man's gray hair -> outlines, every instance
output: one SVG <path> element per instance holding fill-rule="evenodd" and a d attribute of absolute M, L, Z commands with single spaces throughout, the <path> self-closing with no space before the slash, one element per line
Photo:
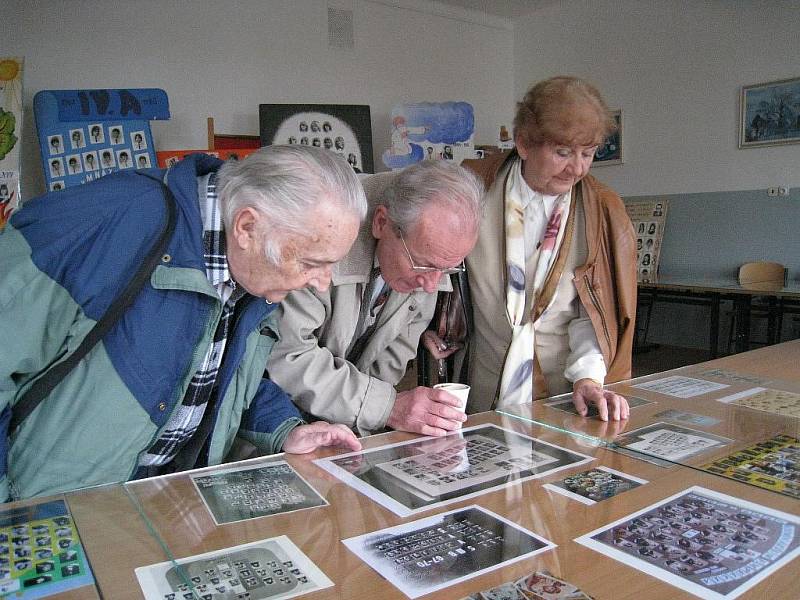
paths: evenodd
<path fill-rule="evenodd" d="M 387 207 L 388 215 L 393 224 L 406 234 L 418 223 L 422 212 L 429 204 L 434 203 L 445 206 L 461 216 L 466 226 L 472 226 L 477 230 L 484 208 L 484 187 L 482 181 L 472 172 L 452 162 L 444 160 L 420 162 L 406 168 L 396 176 L 386 190 L 381 203 Z"/>
<path fill-rule="evenodd" d="M 266 257 L 275 264 L 279 263 L 282 238 L 287 233 L 303 233 L 308 230 L 308 216 L 326 195 L 343 211 L 356 215 L 363 221 L 367 211 L 367 203 L 363 188 L 351 166 L 339 156 L 327 150 L 297 145 L 273 145 L 261 149 L 240 161 L 228 161 L 219 170 L 217 176 L 217 189 L 225 227 L 230 230 L 235 216 L 242 208 L 251 207 L 267 217 L 274 230 L 263 232 Z"/>

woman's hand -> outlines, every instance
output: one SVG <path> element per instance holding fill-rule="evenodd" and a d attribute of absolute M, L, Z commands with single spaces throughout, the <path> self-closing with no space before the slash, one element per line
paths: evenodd
<path fill-rule="evenodd" d="M 629 407 L 627 401 L 624 397 L 609 390 L 605 390 L 602 385 L 591 379 L 586 378 L 576 381 L 573 385 L 573 403 L 580 416 L 586 416 L 588 404 L 594 404 L 598 411 L 601 421 L 608 421 L 609 417 L 615 421 L 629 419 Z"/>

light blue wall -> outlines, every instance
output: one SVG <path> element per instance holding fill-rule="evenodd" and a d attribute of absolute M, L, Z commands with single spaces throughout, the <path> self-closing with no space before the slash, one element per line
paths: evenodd
<path fill-rule="evenodd" d="M 669 206 L 660 259 L 659 275 L 684 276 L 735 276 L 741 263 L 758 260 L 779 262 L 787 267 L 789 280 L 800 280 L 800 189 L 793 189 L 786 197 L 769 197 L 764 190 L 625 197 L 626 202 L 658 199 L 667 199 Z M 704 307 L 659 303 L 653 312 L 647 341 L 672 345 L 703 348 L 708 346 L 708 309 Z M 784 325 L 784 336 L 797 335 L 797 324 L 789 318 Z M 721 343 L 726 339 L 725 318 L 721 322 Z"/>
<path fill-rule="evenodd" d="M 764 190 L 625 197 L 626 202 L 658 199 L 667 199 L 669 206 L 661 253 L 659 273 L 663 275 L 734 276 L 743 262 L 766 260 L 784 264 L 789 270 L 789 279 L 800 279 L 800 189 L 793 189 L 786 197 L 769 197 Z"/>

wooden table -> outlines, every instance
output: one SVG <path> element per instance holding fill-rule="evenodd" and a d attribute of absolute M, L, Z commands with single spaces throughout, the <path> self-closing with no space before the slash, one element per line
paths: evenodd
<path fill-rule="evenodd" d="M 286 534 L 336 585 L 301 597 L 312 599 L 402 598 L 406 597 L 345 547 L 341 540 L 476 503 L 557 544 L 557 548 L 436 592 L 424 598 L 457 599 L 543 569 L 574 584 L 597 599 L 673 599 L 694 597 L 638 570 L 576 543 L 573 539 L 695 485 L 796 515 L 800 512 L 799 500 L 701 471 L 697 465 L 774 434 L 785 433 L 798 437 L 798 419 L 785 418 L 716 402 L 712 397 L 675 400 L 658 397 L 655 404 L 633 409 L 630 421 L 617 428 L 543 407 L 541 402 L 507 413 L 485 413 L 471 416 L 466 425 L 494 424 L 595 458 L 593 462 L 456 502 L 403 519 L 311 463 L 314 458 L 335 455 L 336 451 L 324 451 L 311 455 L 256 458 L 241 464 L 258 464 L 284 458 L 329 502 L 329 506 L 216 526 L 186 473 L 79 491 L 65 495 L 90 560 L 99 591 L 87 587 L 59 598 L 141 599 L 142 595 L 133 572 L 136 567 L 212 551 Z M 706 429 L 735 440 L 724 451 L 707 453 L 684 464 L 664 468 L 615 451 L 607 445 L 623 429 L 630 430 L 653 421 L 655 413 L 674 407 L 719 418 L 720 424 Z M 691 375 L 714 367 L 790 386 L 800 386 L 796 366 L 800 360 L 799 340 L 670 372 Z M 589 507 L 545 488 L 543 484 L 601 465 L 650 481 L 644 485 Z M 797 559 L 739 597 L 749 599 L 798 599 L 796 580 L 800 567 Z M 412 434 L 393 432 L 363 439 L 366 449 L 417 437 Z M 630 386 L 657 376 L 617 384 L 622 392 L 646 397 L 649 393 Z"/>
<path fill-rule="evenodd" d="M 800 298 L 800 283 L 793 282 L 781 287 L 768 284 L 745 286 L 739 285 L 737 278 L 710 278 L 683 276 L 659 276 L 658 282 L 638 283 L 640 304 L 648 307 L 647 311 L 645 332 L 650 319 L 652 307 L 656 302 L 674 302 L 686 304 L 700 304 L 709 306 L 709 349 L 712 357 L 719 357 L 719 324 L 720 302 L 724 300 L 731 300 L 736 316 L 735 353 L 743 352 L 750 349 L 750 319 L 753 297 L 767 297 L 772 312 L 777 315 L 784 310 L 784 306 L 796 306 Z M 780 331 L 777 330 L 775 318 L 769 318 L 767 337 L 769 344 L 779 341 Z M 645 346 L 645 340 L 639 340 L 639 346 Z"/>

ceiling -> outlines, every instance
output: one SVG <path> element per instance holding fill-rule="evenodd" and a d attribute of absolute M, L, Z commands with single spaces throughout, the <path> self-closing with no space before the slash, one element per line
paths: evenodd
<path fill-rule="evenodd" d="M 478 11 L 491 15 L 507 18 L 517 18 L 529 14 L 535 10 L 551 2 L 553 0 L 436 0 L 440 3 Z"/>

